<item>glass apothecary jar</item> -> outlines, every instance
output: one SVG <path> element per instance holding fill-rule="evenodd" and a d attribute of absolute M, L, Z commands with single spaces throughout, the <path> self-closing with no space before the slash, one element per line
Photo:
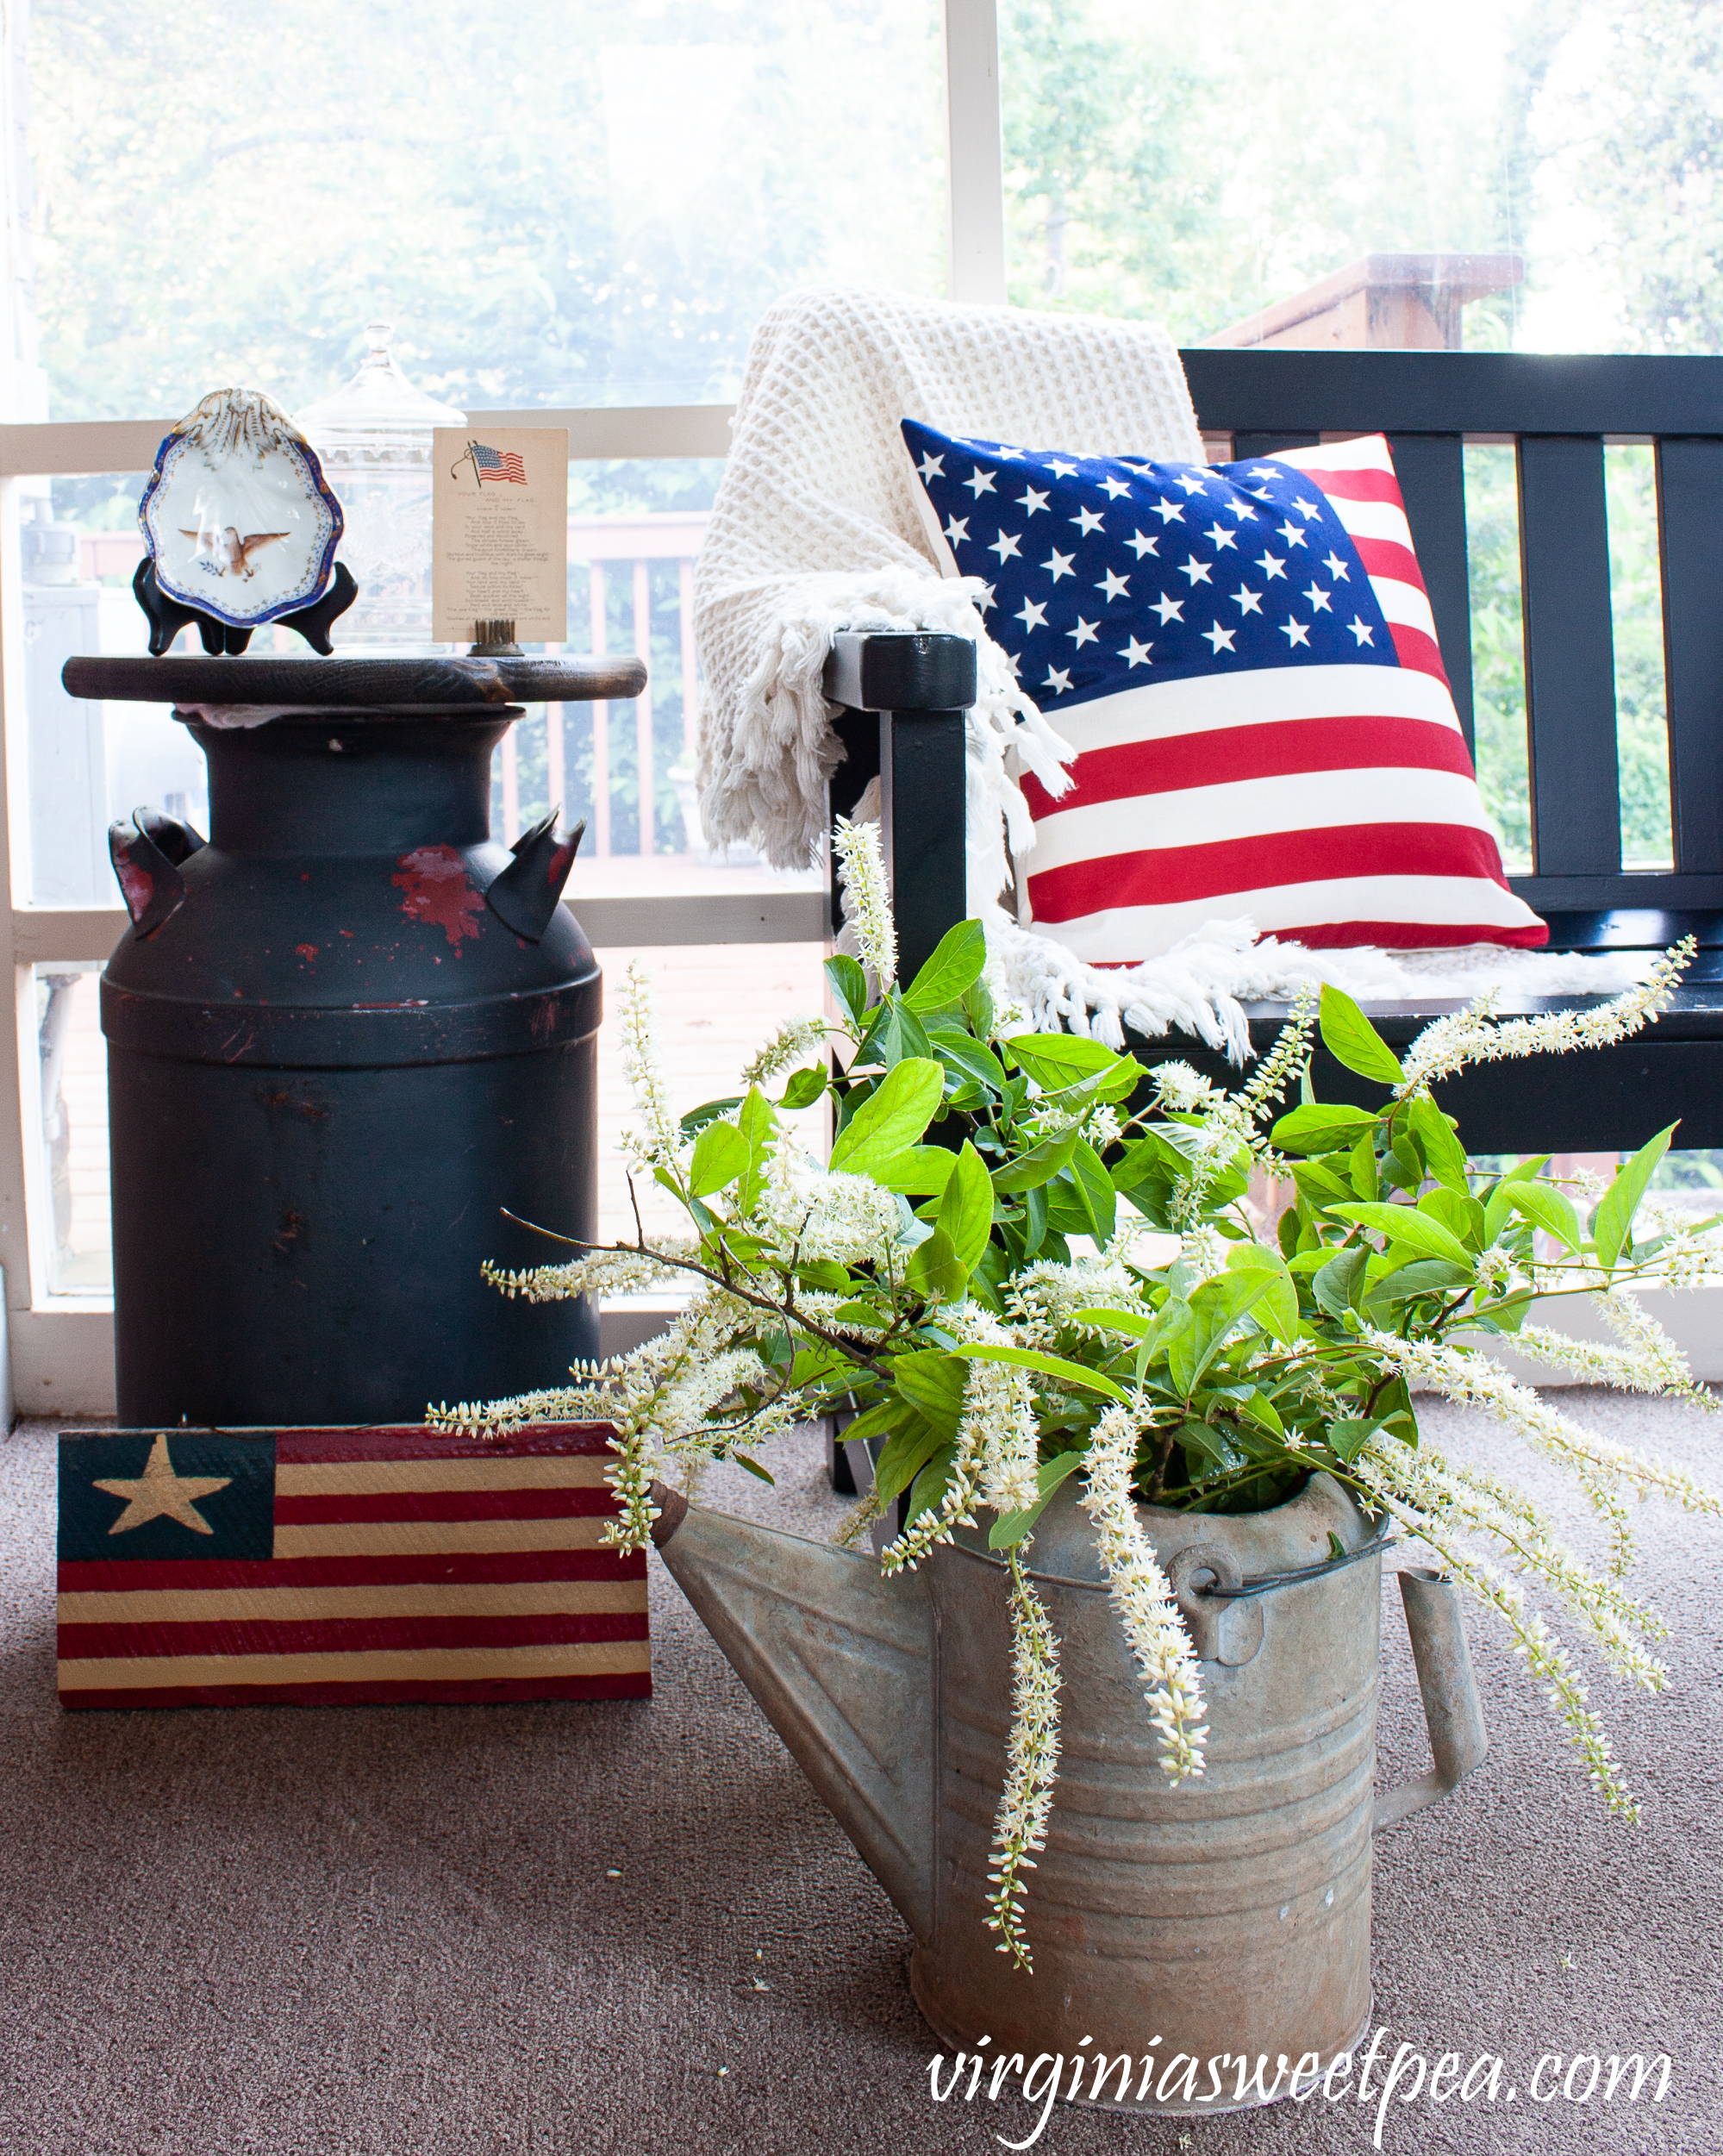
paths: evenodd
<path fill-rule="evenodd" d="M 465 425 L 465 413 L 430 397 L 409 381 L 390 351 L 394 326 L 379 321 L 366 326 L 367 354 L 357 373 L 340 391 L 300 410 L 295 421 L 316 451 L 345 514 L 346 531 L 340 552 L 359 585 L 358 601 L 334 625 L 332 640 L 339 649 L 438 650 L 432 640 L 432 429 Z"/>

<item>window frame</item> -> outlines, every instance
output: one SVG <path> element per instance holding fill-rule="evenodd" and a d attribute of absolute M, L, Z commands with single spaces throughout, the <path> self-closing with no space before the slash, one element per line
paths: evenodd
<path fill-rule="evenodd" d="M 150 469 L 173 417 L 60 422 L 16 419 L 29 394 L 34 338 L 29 315 L 28 156 L 17 106 L 19 19 L 16 10 L 0 10 L 0 120 L 15 153 L 0 158 L 5 260 L 0 291 L 0 869 L 8 903 L 0 912 L 0 972 L 14 982 L 14 1057 L 0 1057 L 0 1263 L 4 1279 L 3 1331 L 0 1331 L 0 1415 L 9 1428 L 14 1413 L 112 1414 L 114 1403 L 112 1297 L 48 1293 L 47 1193 L 40 1188 L 40 1074 L 34 968 L 43 965 L 105 962 L 129 922 L 121 905 L 55 909 L 30 903 L 28 727 L 11 722 L 25 711 L 24 607 L 21 570 L 20 503 L 24 481 Z M 1005 239 L 996 0 L 943 0 L 948 221 L 947 294 L 968 304 L 1005 304 Z M 822 941 L 829 931 L 824 893 L 791 891 L 721 901 L 687 896 L 583 897 L 582 924 L 599 947 Z M 733 406 L 708 405 L 471 411 L 473 426 L 567 427 L 571 461 L 723 457 L 728 451 Z"/>

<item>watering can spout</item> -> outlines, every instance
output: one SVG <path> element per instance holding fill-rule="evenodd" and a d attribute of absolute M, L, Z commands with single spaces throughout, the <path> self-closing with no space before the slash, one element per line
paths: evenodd
<path fill-rule="evenodd" d="M 652 1534 L 668 1568 L 763 1711 L 919 1940 L 933 1937 L 933 1612 L 920 1574 L 882 1575 L 872 1556 L 813 1542 L 689 1504 L 680 1494 L 654 1483 L 651 1496 L 659 1512 Z"/>

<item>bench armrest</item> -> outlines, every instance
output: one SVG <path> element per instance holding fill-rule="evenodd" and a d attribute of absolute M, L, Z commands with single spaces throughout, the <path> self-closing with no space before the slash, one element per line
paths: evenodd
<path fill-rule="evenodd" d="M 824 670 L 825 695 L 845 708 L 836 725 L 845 755 L 832 779 L 830 806 L 833 815 L 849 815 L 872 778 L 880 781 L 882 846 L 892 888 L 902 979 L 909 982 L 943 936 L 966 912 L 965 822 L 966 710 L 977 699 L 977 652 L 970 639 L 947 633 L 840 632 Z M 833 931 L 841 926 L 841 908 L 833 882 L 831 916 Z"/>
<path fill-rule="evenodd" d="M 977 656 L 975 645 L 966 637 L 940 632 L 844 632 L 837 634 L 823 675 L 823 691 L 833 702 L 861 711 L 947 711 L 970 708 L 977 698 Z"/>

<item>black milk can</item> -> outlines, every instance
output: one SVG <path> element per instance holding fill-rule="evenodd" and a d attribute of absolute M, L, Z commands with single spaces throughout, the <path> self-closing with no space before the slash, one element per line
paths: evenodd
<path fill-rule="evenodd" d="M 419 1421 L 428 1403 L 482 1400 L 562 1382 L 572 1359 L 597 1353 L 597 1315 L 584 1303 L 534 1305 L 500 1295 L 479 1268 L 540 1265 L 565 1253 L 521 1222 L 587 1238 L 596 1231 L 596 1056 L 602 981 L 588 939 L 559 898 L 578 841 L 546 822 L 508 850 L 490 838 L 490 754 L 525 703 L 633 697 L 646 678 L 637 660 L 202 659 L 72 659 L 64 676 L 72 695 L 173 703 L 209 762 L 210 839 L 147 809 L 112 831 L 114 859 L 132 923 L 103 972 L 100 1009 L 108 1047 L 118 1412 L 122 1425 L 290 1425 Z M 210 723 L 247 705 L 278 713 L 253 726 Z"/>

